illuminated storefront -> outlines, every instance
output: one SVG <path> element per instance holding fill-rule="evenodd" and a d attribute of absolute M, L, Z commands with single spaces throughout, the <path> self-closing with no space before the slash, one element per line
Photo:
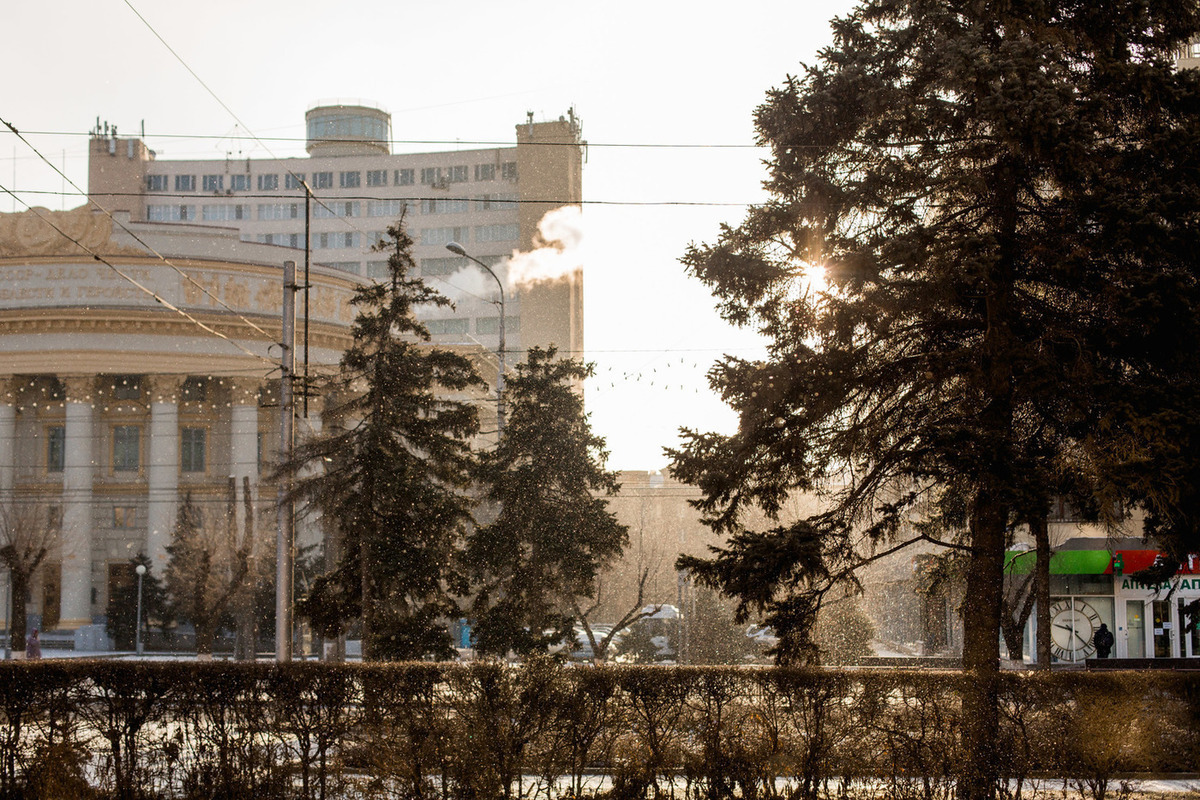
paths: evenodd
<path fill-rule="evenodd" d="M 1161 553 L 1151 549 L 1062 549 L 1051 555 L 1051 647 L 1054 663 L 1078 663 L 1097 656 L 1093 638 L 1100 624 L 1106 624 L 1115 637 L 1111 658 L 1200 658 L 1200 632 L 1188 613 L 1187 604 L 1200 599 L 1200 556 L 1192 555 L 1179 567 L 1175 575 L 1165 583 L 1146 584 L 1134 576 L 1161 561 Z M 1010 551 L 1005 570 L 1009 576 L 1029 575 L 1034 565 L 1034 551 Z M 1026 653 L 1035 652 L 1037 614 L 1032 614 L 1026 628 Z"/>

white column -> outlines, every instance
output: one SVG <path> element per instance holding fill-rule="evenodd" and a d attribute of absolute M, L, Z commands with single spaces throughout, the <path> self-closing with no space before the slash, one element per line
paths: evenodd
<path fill-rule="evenodd" d="M 235 479 L 238 498 L 242 497 L 243 478 L 249 476 L 252 500 L 257 498 L 258 470 L 258 428 L 259 384 L 258 380 L 243 378 L 225 379 L 230 386 L 231 407 L 230 476 Z M 239 500 L 236 509 L 238 531 L 247 531 L 244 501 Z M 263 531 L 256 531 L 258 541 L 263 541 Z M 260 520 L 253 520 L 256 527 Z"/>
<path fill-rule="evenodd" d="M 11 497 L 14 486 L 15 462 L 15 439 L 16 435 L 15 414 L 16 399 L 14 379 L 10 376 L 0 377 L 0 498 L 7 502 Z"/>
<path fill-rule="evenodd" d="M 178 500 L 179 452 L 178 401 L 184 378 L 180 376 L 149 375 L 151 398 L 151 414 L 149 440 L 148 487 L 148 522 L 145 552 L 150 559 L 152 574 L 160 580 L 165 574 L 168 556 L 166 547 L 170 544 L 176 519 Z"/>
<path fill-rule="evenodd" d="M 61 379 L 66 387 L 63 492 L 60 628 L 68 630 L 91 624 L 93 483 L 96 465 L 94 446 L 93 402 L 95 390 L 94 376 L 66 376 Z"/>
<path fill-rule="evenodd" d="M 10 504 L 14 487 L 15 459 L 15 439 L 16 433 L 14 380 L 8 376 L 0 377 L 0 503 Z M 5 569 L 5 583 L 0 591 L 0 626 L 7 630 L 8 620 L 8 588 L 11 577 Z"/>

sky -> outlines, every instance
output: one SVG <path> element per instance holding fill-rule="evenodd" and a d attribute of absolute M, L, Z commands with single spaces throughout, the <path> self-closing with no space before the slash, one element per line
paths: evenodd
<path fill-rule="evenodd" d="M 455 2 L 220 0 L 186 4 L 164 0 L 42 0 L 6 4 L 0 62 L 0 115 L 83 188 L 87 178 L 87 132 L 100 117 L 128 136 L 140 132 L 162 158 L 283 157 L 303 155 L 304 112 L 320 100 L 360 98 L 391 112 L 395 152 L 453 149 L 455 142 L 516 142 L 514 129 L 531 110 L 537 120 L 558 118 L 574 107 L 588 144 L 583 179 L 585 358 L 596 366 L 585 392 L 593 429 L 607 440 L 613 470 L 658 470 L 670 464 L 662 448 L 677 445 L 679 427 L 730 433 L 737 421 L 706 384 L 705 372 L 723 353 L 753 358 L 762 348 L 754 333 L 732 329 L 720 319 L 707 287 L 687 275 L 680 261 L 690 243 L 713 242 L 722 223 L 738 224 L 748 204 L 762 201 L 765 151 L 754 146 L 753 112 L 768 91 L 803 69 L 831 39 L 829 20 L 851 9 L 849 0 L 699 3 L 612 0 L 603 4 L 465 0 Z M 0 128 L 0 182 L 27 203 L 55 209 L 77 207 L 83 200 L 10 132 Z M 0 192 L 0 211 L 24 210 L 21 204 Z M 258 136 L 264 144 L 230 137 Z"/>

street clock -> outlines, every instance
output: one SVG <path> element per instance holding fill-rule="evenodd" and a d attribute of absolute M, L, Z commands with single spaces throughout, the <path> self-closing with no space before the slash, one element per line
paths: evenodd
<path fill-rule="evenodd" d="M 1086 601 L 1075 599 L 1073 607 L 1071 599 L 1062 599 L 1050 606 L 1051 638 L 1051 650 L 1054 657 L 1061 661 L 1072 662 L 1082 661 L 1096 653 L 1092 639 L 1102 621 L 1098 612 Z"/>

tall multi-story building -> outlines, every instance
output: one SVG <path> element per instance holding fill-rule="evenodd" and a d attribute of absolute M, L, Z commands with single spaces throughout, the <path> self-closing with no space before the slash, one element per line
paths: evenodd
<path fill-rule="evenodd" d="M 454 274 L 473 265 L 445 248 L 455 241 L 508 282 L 507 259 L 516 251 L 528 251 L 539 245 L 538 223 L 549 210 L 581 204 L 583 143 L 580 123 L 572 111 L 556 120 L 534 123 L 532 114 L 516 127 L 516 146 L 404 154 L 392 154 L 390 114 L 366 104 L 323 104 L 307 110 L 306 158 L 159 159 L 139 138 L 119 138 L 109 128 L 93 130 L 89 161 L 89 198 L 109 211 L 126 210 L 134 221 L 179 222 L 234 228 L 245 241 L 304 249 L 307 222 L 312 261 L 368 280 L 386 275 L 386 254 L 371 251 L 386 227 L 404 212 L 422 277 L 455 300 L 455 309 L 430 312 L 425 319 L 436 342 L 473 343 L 494 351 L 499 347 L 499 318 L 494 287 L 464 291 Z M 510 288 L 505 311 L 508 351 L 555 344 L 561 352 L 582 352 L 582 275 L 577 269 L 554 280 Z M 310 194 L 310 218 L 306 219 L 306 195 Z"/>
<path fill-rule="evenodd" d="M 232 477 L 259 502 L 261 531 L 273 523 L 270 465 L 279 455 L 279 358 L 284 262 L 311 259 L 309 349 L 314 365 L 334 365 L 350 342 L 353 286 L 383 275 L 385 255 L 370 249 L 385 228 L 404 214 L 422 277 L 454 297 L 455 307 L 426 312 L 435 343 L 458 348 L 476 360 L 484 377 L 495 382 L 500 323 L 494 283 L 486 276 L 460 291 L 477 267 L 445 250 L 452 240 L 507 281 L 509 256 L 538 246 L 538 223 L 545 212 L 581 200 L 582 143 L 576 118 L 519 124 L 516 146 L 403 155 L 389 153 L 389 115 L 369 106 L 318 106 L 308 112 L 308 158 L 281 159 L 161 160 L 140 140 L 97 129 L 90 140 L 89 209 L 0 215 L 0 499 L 16 506 L 39 506 L 60 529 L 32 582 L 28 621 L 82 647 L 101 646 L 107 598 L 134 578 L 130 557 L 144 551 L 161 577 L 179 505 L 186 495 L 223 520 Z M 582 349 L 581 272 L 576 269 L 536 284 L 508 286 L 506 315 L 507 351 L 554 344 L 564 353 Z M 496 411 L 494 391 L 477 395 L 485 430 Z M 314 397 L 298 433 L 321 428 L 320 404 Z"/>

